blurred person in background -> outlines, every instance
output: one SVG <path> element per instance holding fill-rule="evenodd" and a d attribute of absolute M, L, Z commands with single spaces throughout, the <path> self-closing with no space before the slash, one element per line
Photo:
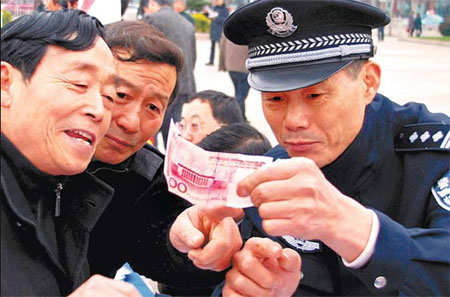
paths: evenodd
<path fill-rule="evenodd" d="M 68 0 L 44 0 L 43 2 L 46 10 L 51 11 L 61 10 L 65 10 L 69 9 L 69 5 Z"/>
<path fill-rule="evenodd" d="M 182 137 L 195 144 L 197 144 L 204 138 L 211 133 L 226 125 L 233 123 L 243 123 L 245 120 L 240 109 L 239 105 L 235 99 L 221 92 L 210 90 L 204 90 L 193 95 L 183 104 L 182 109 L 180 122 L 177 123 Z"/>
<path fill-rule="evenodd" d="M 148 0 L 140 0 L 139 3 L 139 5 L 137 11 L 137 16 L 136 16 L 138 20 L 139 20 L 143 19 L 145 14 L 144 9 L 144 7 L 148 5 Z"/>
<path fill-rule="evenodd" d="M 69 9 L 78 9 L 78 2 L 80 1 L 76 0 L 69 0 L 68 3 Z"/>
<path fill-rule="evenodd" d="M 412 37 L 414 33 L 415 31 L 416 33 L 416 37 L 420 37 L 422 33 L 422 22 L 420 13 L 417 13 L 415 18 L 414 21 L 413 28 L 411 34 Z"/>
<path fill-rule="evenodd" d="M 187 19 L 194 27 L 195 29 L 195 21 L 193 17 L 188 13 L 186 11 L 186 0 L 175 0 L 173 6 L 174 10 Z"/>
<path fill-rule="evenodd" d="M 414 21 L 415 19 L 414 12 L 411 11 L 410 15 L 408 17 L 407 31 L 409 34 L 411 38 L 413 36 L 414 28 Z"/>
<path fill-rule="evenodd" d="M 196 87 L 194 71 L 196 60 L 196 48 L 195 29 L 193 25 L 182 16 L 173 10 L 172 5 L 172 0 L 149 0 L 143 3 L 143 7 L 145 14 L 144 21 L 149 24 L 153 25 L 163 32 L 166 38 L 176 44 L 182 50 L 184 59 L 184 67 L 181 72 L 179 79 L 179 89 L 178 94 L 173 103 L 167 111 L 161 129 L 164 143 L 166 144 L 169 125 L 172 117 L 176 123 L 180 118 L 181 106 L 190 96 L 196 92 Z"/>
<path fill-rule="evenodd" d="M 42 0 L 42 4 L 45 10 L 52 11 L 60 10 L 77 9 L 78 7 L 78 0 Z M 38 10 L 40 10 L 43 8 L 40 6 L 38 6 Z"/>
<path fill-rule="evenodd" d="M 129 2 L 129 0 L 121 0 L 121 15 L 122 17 L 125 13 L 127 9 Z"/>
<path fill-rule="evenodd" d="M 45 0 L 35 0 L 34 3 L 34 9 L 39 12 L 45 10 L 45 5 L 43 1 Z"/>
<path fill-rule="evenodd" d="M 247 60 L 248 56 L 248 46 L 243 46 L 237 45 L 232 42 L 223 35 L 220 42 L 219 71 L 228 71 L 230 77 L 232 81 L 235 91 L 235 98 L 239 104 L 243 114 L 244 118 L 246 118 L 245 113 L 245 99 L 247 98 L 250 88 L 247 79 L 248 75 L 248 71 L 245 65 L 245 61 Z"/>
<path fill-rule="evenodd" d="M 224 0 L 213 0 L 214 5 L 212 9 L 208 9 L 204 12 L 208 17 L 211 21 L 210 28 L 210 35 L 211 45 L 209 62 L 205 65 L 214 65 L 215 53 L 216 43 L 220 42 L 220 39 L 222 35 L 223 28 L 223 24 L 225 20 L 229 15 L 229 11 L 225 4 Z"/>

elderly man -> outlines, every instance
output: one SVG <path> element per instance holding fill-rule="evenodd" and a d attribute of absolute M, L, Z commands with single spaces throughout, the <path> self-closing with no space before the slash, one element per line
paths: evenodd
<path fill-rule="evenodd" d="M 148 139 L 156 134 L 162 123 L 166 111 L 176 96 L 177 80 L 183 65 L 183 57 L 179 48 L 165 38 L 157 29 L 142 22 L 130 21 L 122 21 L 107 26 L 105 40 L 110 47 L 116 60 L 118 74 L 117 97 L 112 115 L 112 122 L 105 136 L 100 142 L 95 153 L 95 159 L 87 170 L 116 189 L 114 197 L 92 232 L 88 256 L 92 271 L 112 277 L 115 272 L 125 261 L 129 261 L 138 272 L 159 282 L 163 291 L 175 295 L 208 295 L 217 283 L 223 278 L 223 274 L 200 270 L 191 264 L 185 256 L 172 248 L 168 240 L 169 227 L 179 213 L 187 207 L 183 200 L 168 192 L 163 172 L 164 157 L 158 150 L 146 143 Z M 240 248 L 239 231 L 235 227 L 234 234 L 238 237 L 239 241 L 231 241 L 225 244 L 235 251 Z M 233 227 L 234 223 L 228 219 L 223 224 Z"/>
<path fill-rule="evenodd" d="M 2 28 L 1 35 L 1 160 L 1 296 L 65 296 L 81 285 L 71 296 L 136 296 L 137 290 L 130 284 L 96 276 L 87 280 L 90 275 L 86 256 L 90 232 L 113 195 L 112 189 L 91 175 L 83 172 L 91 160 L 97 145 L 109 127 L 115 94 L 115 81 L 116 75 L 113 56 L 103 39 L 103 27 L 97 20 L 80 11 L 43 13 L 23 16 Z"/>
<path fill-rule="evenodd" d="M 450 184 L 449 180 L 450 120 L 447 115 L 430 113 L 423 105 L 412 103 L 401 107 L 377 92 L 380 82 L 380 66 L 368 59 L 375 53 L 370 30 L 387 24 L 390 20 L 382 11 L 360 2 L 344 0 L 313 1 L 309 0 L 280 1 L 262 0 L 251 3 L 232 14 L 225 24 L 224 33 L 234 43 L 249 46 L 249 84 L 261 93 L 264 114 L 280 144 L 267 154 L 276 158 L 286 159 L 262 168 L 242 181 L 236 190 L 240 196 L 250 195 L 255 207 L 248 209 L 241 229 L 244 237 L 263 236 L 269 238 L 249 240 L 241 251 L 234 255 L 233 268 L 228 272 L 222 293 L 226 296 L 351 295 L 355 296 L 382 295 L 447 295 L 449 291 L 450 235 Z M 280 245 L 296 250 L 303 260 L 298 286 L 298 258 L 295 265 L 285 265 L 294 256 L 290 251 L 283 254 Z M 181 237 L 173 236 L 173 241 L 179 249 L 189 250 L 189 244 Z M 192 207 L 182 215 L 196 213 Z M 176 223 L 172 228 L 176 231 L 180 226 Z"/>

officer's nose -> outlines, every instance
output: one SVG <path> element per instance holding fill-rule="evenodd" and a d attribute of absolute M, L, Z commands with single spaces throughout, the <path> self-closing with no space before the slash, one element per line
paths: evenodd
<path fill-rule="evenodd" d="M 311 123 L 311 111 L 309 107 L 302 103 L 297 100 L 290 100 L 287 111 L 285 117 L 284 124 L 286 129 L 294 131 L 300 129 L 304 129 L 309 127 Z"/>

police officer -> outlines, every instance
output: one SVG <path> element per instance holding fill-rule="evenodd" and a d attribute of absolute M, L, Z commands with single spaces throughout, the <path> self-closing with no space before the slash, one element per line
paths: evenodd
<path fill-rule="evenodd" d="M 224 33 L 233 43 L 249 46 L 249 85 L 261 92 L 263 111 L 280 145 L 267 154 L 277 159 L 285 159 L 258 170 L 240 182 L 237 191 L 240 196 L 250 195 L 255 207 L 247 209 L 241 232 L 244 238 L 252 237 L 233 257 L 233 268 L 228 272 L 222 292 L 224 296 L 351 295 L 449 295 L 450 235 L 450 189 L 449 180 L 450 120 L 447 115 L 430 113 L 423 104 L 411 103 L 402 107 L 377 92 L 380 83 L 381 71 L 379 65 L 369 59 L 375 54 L 370 30 L 389 24 L 389 17 L 378 9 L 360 2 L 345 0 L 260 0 L 238 9 L 225 22 Z M 301 273 L 296 274 L 300 266 L 298 259 L 280 247 L 294 249 L 301 257 Z M 292 258 L 295 265 L 285 265 Z M 259 240 L 254 236 L 267 237 Z"/>

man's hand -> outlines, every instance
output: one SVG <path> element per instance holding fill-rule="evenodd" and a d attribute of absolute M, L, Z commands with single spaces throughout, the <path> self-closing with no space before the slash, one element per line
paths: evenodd
<path fill-rule="evenodd" d="M 363 251 L 369 239 L 372 221 L 372 215 L 370 211 L 352 199 L 344 195 L 330 183 L 312 160 L 305 158 L 294 158 L 275 162 L 259 169 L 239 183 L 237 190 L 238 194 L 242 196 L 250 195 L 252 201 L 258 208 L 259 213 L 263 220 L 263 228 L 269 234 L 275 236 L 289 235 L 305 239 L 320 240 L 325 243 L 348 262 L 355 260 Z"/>
<path fill-rule="evenodd" d="M 205 207 L 194 205 L 183 212 L 178 216 L 171 228 L 170 233 L 170 240 L 173 246 L 181 252 L 188 253 L 188 256 L 198 268 L 220 271 L 228 267 L 231 262 L 231 257 L 242 247 L 242 241 L 238 227 L 235 221 L 240 219 L 244 215 L 242 210 L 222 206 L 218 207 L 209 206 Z"/>
<path fill-rule="evenodd" d="M 260 297 L 269 296 L 277 296 L 284 297 L 291 296 L 295 291 L 299 283 L 300 277 L 301 259 L 297 252 L 288 248 L 282 249 L 279 244 L 267 238 L 251 238 L 246 243 L 243 249 L 233 256 L 233 268 L 227 272 L 225 285 L 222 291 L 223 297 L 254 296 Z"/>
<path fill-rule="evenodd" d="M 67 297 L 133 297 L 141 297 L 141 295 L 134 286 L 134 285 L 121 281 L 114 280 L 100 275 L 95 275 L 91 277 Z"/>

